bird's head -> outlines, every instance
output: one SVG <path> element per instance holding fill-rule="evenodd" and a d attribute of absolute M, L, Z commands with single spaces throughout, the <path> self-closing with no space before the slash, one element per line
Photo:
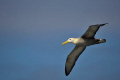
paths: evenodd
<path fill-rule="evenodd" d="M 74 43 L 75 39 L 76 38 L 69 38 L 68 40 L 62 43 L 62 45 L 69 43 Z"/>

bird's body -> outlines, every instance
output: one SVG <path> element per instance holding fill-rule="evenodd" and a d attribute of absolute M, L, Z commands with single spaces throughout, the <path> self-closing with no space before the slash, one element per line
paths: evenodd
<path fill-rule="evenodd" d="M 69 74 L 74 66 L 76 62 L 76 61 L 80 55 L 81 53 L 82 55 L 82 53 L 85 49 L 86 47 L 91 45 L 98 44 L 106 42 L 106 40 L 104 39 L 98 39 L 94 38 L 95 35 L 99 28 L 104 25 L 107 24 L 106 22 L 105 24 L 101 24 L 93 25 L 89 26 L 88 30 L 80 37 L 76 38 L 70 38 L 65 42 L 61 44 L 63 45 L 68 43 L 72 43 L 76 45 L 74 49 L 72 51 L 68 56 L 66 61 L 65 70 L 66 76 L 69 75 Z"/>
<path fill-rule="evenodd" d="M 84 46 L 88 46 L 101 43 L 100 41 L 105 39 L 96 39 L 94 38 L 90 39 L 86 39 L 79 37 L 80 38 L 75 38 L 73 39 L 78 39 L 73 43 L 76 45 L 81 47 Z M 104 40 L 104 42 L 105 42 L 105 41 Z"/>

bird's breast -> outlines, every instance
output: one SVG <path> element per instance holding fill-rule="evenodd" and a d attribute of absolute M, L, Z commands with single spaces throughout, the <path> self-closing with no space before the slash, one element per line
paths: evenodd
<path fill-rule="evenodd" d="M 77 42 L 76 41 L 76 45 L 83 46 L 87 46 L 95 44 L 94 43 L 94 39 L 85 39 L 79 38 Z"/>

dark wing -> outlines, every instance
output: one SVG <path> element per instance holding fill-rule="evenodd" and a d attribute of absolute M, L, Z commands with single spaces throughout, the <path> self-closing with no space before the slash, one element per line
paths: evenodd
<path fill-rule="evenodd" d="M 65 68 L 65 72 L 66 76 L 69 75 L 69 74 L 74 66 L 76 61 L 81 53 L 85 50 L 86 46 L 84 47 L 75 46 L 75 47 L 72 51 L 68 56 L 66 62 Z"/>
<path fill-rule="evenodd" d="M 94 37 L 96 33 L 100 27 L 106 25 L 104 24 L 109 24 L 107 23 L 103 24 L 101 24 L 93 25 L 89 26 L 88 30 L 80 37 L 85 38 L 94 38 Z"/>

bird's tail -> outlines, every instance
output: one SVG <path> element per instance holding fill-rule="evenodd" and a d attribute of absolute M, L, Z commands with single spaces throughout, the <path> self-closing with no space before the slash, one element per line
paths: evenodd
<path fill-rule="evenodd" d="M 106 39 L 99 39 L 99 43 L 105 43 L 106 41 Z"/>
<path fill-rule="evenodd" d="M 95 44 L 105 43 L 106 41 L 106 39 L 96 39 L 95 42 Z"/>

